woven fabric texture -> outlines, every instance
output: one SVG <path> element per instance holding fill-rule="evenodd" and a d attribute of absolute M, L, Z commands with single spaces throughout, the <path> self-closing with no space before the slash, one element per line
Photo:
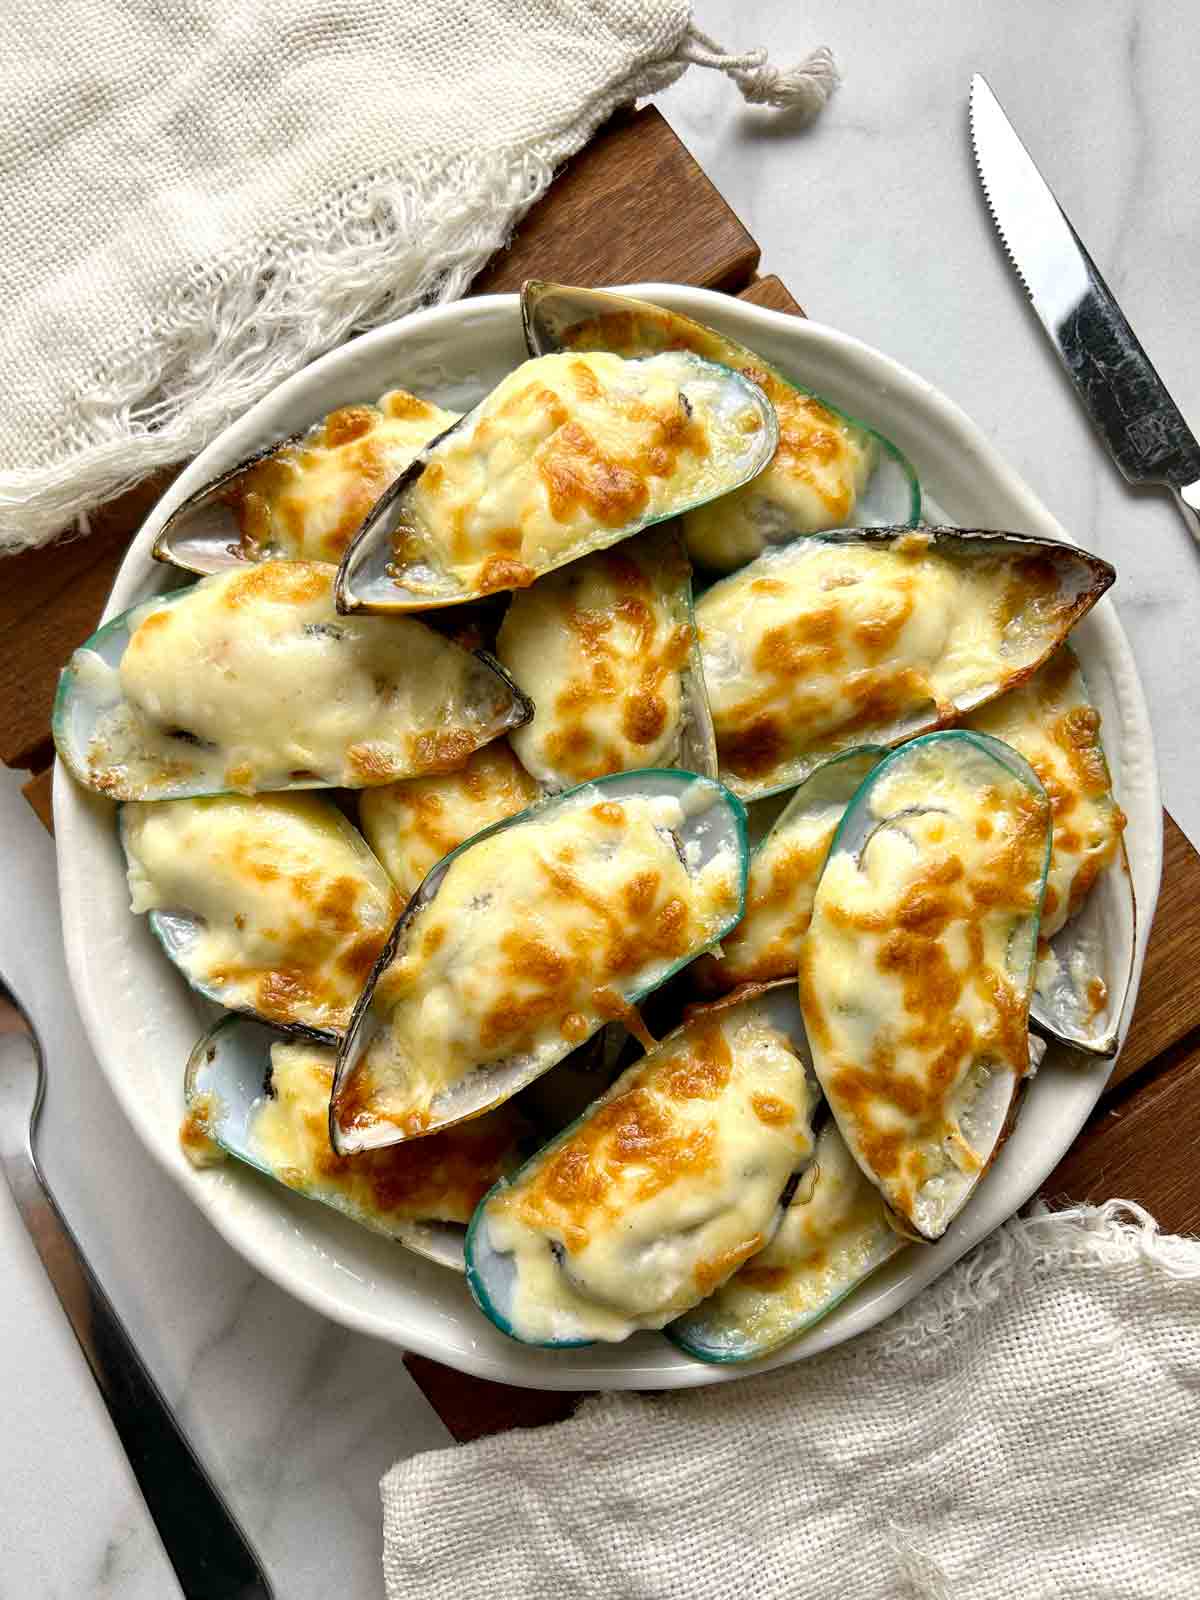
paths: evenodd
<path fill-rule="evenodd" d="M 1033 1216 L 1008 1224 L 895 1318 L 858 1340 L 782 1372 L 654 1399 L 614 1394 L 589 1401 L 570 1422 L 410 1458 L 382 1480 L 388 1600 L 442 1594 L 462 1600 L 517 1594 L 525 1600 L 659 1600 L 780 1600 L 1192 1600 L 1200 1593 L 1200 1241 L 1160 1236 L 1146 1213 L 1114 1201 L 1102 1208 Z"/>
<path fill-rule="evenodd" d="M 691 25 L 689 0 L 473 0 L 468 6 L 385 0 L 358 7 L 321 0 L 151 0 L 119 4 L 9 0 L 0 9 L 0 187 L 5 199 L 0 258 L 0 552 L 44 542 L 92 507 L 161 466 L 191 455 L 274 385 L 354 332 L 461 293 L 564 161 L 618 105 L 665 87 L 693 63 L 727 72 L 749 101 L 818 110 L 836 78 L 827 51 L 781 73 L 758 51 L 731 57 Z"/>

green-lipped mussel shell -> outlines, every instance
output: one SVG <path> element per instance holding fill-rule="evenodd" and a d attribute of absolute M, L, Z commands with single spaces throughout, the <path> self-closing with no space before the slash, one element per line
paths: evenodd
<path fill-rule="evenodd" d="M 1009 746 L 980 734 L 955 730 L 921 737 L 891 754 L 862 784 L 837 830 L 814 900 L 813 919 L 800 962 L 800 998 L 817 1077 L 848 1148 L 907 1228 L 926 1239 L 938 1239 L 970 1195 L 1005 1134 L 1019 1084 L 1029 1070 L 1028 1015 L 1051 837 L 1049 800 L 1028 763 Z"/>
<path fill-rule="evenodd" d="M 812 1114 L 819 1100 L 792 984 L 743 990 L 709 1006 L 694 1008 L 681 1026 L 630 1068 L 574 1122 L 482 1200 L 469 1226 L 466 1252 L 468 1287 L 483 1312 L 506 1335 L 525 1343 L 558 1349 L 627 1337 L 639 1327 L 659 1327 L 733 1272 L 737 1264 L 716 1240 L 731 1227 L 743 1260 L 747 1228 L 766 1243 L 778 1227 L 797 1181 L 801 1183 L 813 1157 Z M 638 1310 L 605 1299 L 598 1285 L 581 1279 L 570 1241 L 559 1237 L 560 1221 L 522 1222 L 530 1249 L 504 1249 L 495 1232 L 496 1213 L 536 1186 L 548 1163 L 573 1165 L 569 1153 L 591 1132 L 604 1130 L 614 1117 L 627 1119 L 648 1143 L 693 1152 L 694 1166 L 685 1154 L 661 1180 L 671 1201 L 671 1228 L 660 1239 L 653 1215 L 635 1216 L 644 1203 L 653 1211 L 659 1192 L 653 1181 L 638 1184 L 633 1211 L 597 1215 L 594 1226 L 612 1232 L 614 1248 L 632 1251 L 629 1273 L 649 1275 L 634 1298 L 648 1291 L 652 1303 Z M 755 1104 L 754 1135 L 738 1156 L 723 1153 L 719 1105 L 725 1094 L 749 1093 Z M 740 1072 L 736 1060 L 709 1078 L 705 1040 L 716 1029 L 731 1052 L 739 1045 L 748 1052 Z M 708 1118 L 701 1159 L 686 1110 L 698 1102 Z M 786 1104 L 778 1060 L 770 1069 L 761 1051 L 782 1048 L 781 1061 L 790 1062 Z M 553 1192 L 568 1215 L 574 1197 L 554 1180 Z M 766 1144 L 784 1139 L 784 1124 L 793 1130 L 768 1158 Z M 578 1198 L 585 1211 L 592 1198 L 585 1185 Z M 544 1299 L 547 1284 L 563 1301 Z M 648 1225 L 652 1231 L 649 1243 L 639 1232 Z"/>
<path fill-rule="evenodd" d="M 969 726 L 1005 740 L 1026 757 L 1040 774 L 1054 803 L 1054 843 L 1031 1019 L 1041 1033 L 1082 1052 L 1104 1058 L 1115 1055 L 1136 951 L 1136 904 L 1122 832 L 1124 819 L 1115 799 L 1100 734 L 1100 717 L 1090 698 L 1085 678 L 1069 645 L 1064 645 L 1025 685 L 991 703 L 970 720 Z M 1050 887 L 1056 901 L 1052 919 Z"/>
<path fill-rule="evenodd" d="M 317 559 L 337 564 L 376 499 L 457 416 L 402 390 L 391 390 L 376 404 L 350 404 L 328 414 L 311 428 L 271 442 L 195 490 L 168 516 L 153 545 L 153 558 L 202 576 L 247 563 L 275 559 Z"/>
<path fill-rule="evenodd" d="M 578 466 L 595 441 L 580 427 L 556 480 L 563 506 L 554 505 L 537 454 L 548 438 L 560 439 L 583 404 L 546 387 L 552 378 L 566 389 L 560 355 L 527 362 L 510 374 L 496 390 L 427 448 L 376 504 L 340 565 L 336 599 L 340 611 L 408 611 L 455 605 L 508 589 L 526 587 L 540 575 L 727 493 L 762 471 L 774 453 L 779 434 L 774 411 L 760 388 L 739 373 L 683 352 L 624 363 L 622 372 L 642 380 L 653 362 L 655 374 L 674 387 L 682 437 L 695 419 L 703 423 L 716 446 L 704 456 L 704 469 L 607 461 L 593 489 L 614 499 L 593 507 L 591 490 L 583 493 Z M 488 492 L 489 453 L 497 452 L 497 421 L 518 398 L 547 413 L 534 443 L 516 446 L 517 466 L 506 456 L 507 472 L 502 486 L 514 504 L 478 550 L 462 556 L 456 572 L 445 529 L 424 525 L 419 512 L 425 474 L 455 460 L 463 443 L 475 450 L 481 485 L 464 496 L 478 508 Z M 644 418 L 644 450 L 659 453 L 661 418 Z M 542 520 L 542 536 L 529 539 L 524 507 Z M 500 517 L 499 507 L 489 507 L 488 516 Z M 437 491 L 447 499 L 443 476 Z"/>
<path fill-rule="evenodd" d="M 410 901 L 360 998 L 339 1055 L 330 1119 L 331 1144 L 342 1153 L 394 1143 L 477 1115 L 518 1092 L 717 941 L 741 914 L 748 857 L 744 809 L 719 783 L 687 772 L 649 770 L 612 775 L 544 799 L 525 811 L 483 830 L 450 854 L 431 871 Z M 545 874 L 536 833 L 520 835 L 558 818 L 563 808 L 583 809 L 624 802 L 657 804 L 670 824 L 647 818 L 655 833 L 668 840 L 704 915 L 687 935 L 697 941 L 682 951 L 665 946 L 615 981 L 607 971 L 589 976 L 586 953 L 573 957 L 546 944 L 542 969 L 526 975 L 534 996 L 546 996 L 563 959 L 583 963 L 579 983 L 596 984 L 612 1002 L 607 1016 L 593 998 L 590 1016 L 573 1006 L 569 1039 L 557 1027 L 538 1037 L 540 1011 L 507 1055 L 487 1055 L 475 1064 L 440 1059 L 423 1024 L 424 1057 L 383 1062 L 391 1041 L 390 1018 L 404 998 L 388 999 L 389 968 L 401 959 L 428 960 L 431 919 L 451 872 L 471 852 L 502 837 L 506 845 L 497 862 L 478 856 L 460 872 L 470 891 L 470 906 L 504 892 L 522 895 L 521 866 Z M 542 894 L 586 906 L 627 942 L 630 914 L 624 903 L 594 906 L 590 890 L 564 885 L 551 893 L 552 873 Z M 455 970 L 478 991 L 492 980 L 482 959 L 465 952 Z M 479 862 L 500 874 L 497 883 L 475 886 L 469 881 Z M 451 1008 L 455 1027 L 463 1025 L 462 995 L 435 1001 Z M 494 1007 L 508 991 L 499 989 L 490 1000 L 476 997 L 474 1005 Z M 449 1052 L 451 1014 L 439 1011 Z M 503 907 L 493 907 L 488 934 L 494 932 Z M 524 920 L 511 937 L 533 937 Z M 417 1012 L 405 1017 L 405 1028 L 416 1029 Z M 461 923 L 463 939 L 472 933 L 470 921 Z M 440 947 L 444 933 L 435 936 L 434 955 Z M 657 895 L 658 876 L 646 889 Z"/>
<path fill-rule="evenodd" d="M 224 1016 L 199 1040 L 190 1057 L 184 1080 L 190 1140 L 208 1138 L 222 1151 L 300 1194 L 329 1206 L 362 1226 L 397 1240 L 407 1248 L 456 1271 L 464 1271 L 465 1223 L 409 1214 L 425 1198 L 434 1209 L 469 1210 L 479 1191 L 490 1187 L 498 1173 L 515 1168 L 530 1141 L 531 1127 L 514 1107 L 502 1108 L 490 1119 L 399 1148 L 339 1159 L 317 1139 L 316 1126 L 324 1137 L 324 1108 L 300 1155 L 288 1145 L 286 1162 L 259 1133 L 262 1113 L 276 1093 L 270 1052 L 273 1044 L 295 1045 L 296 1039 L 247 1017 Z M 333 1050 L 314 1043 L 309 1048 L 333 1070 Z M 451 1198 L 450 1206 L 435 1204 Z"/>
<path fill-rule="evenodd" d="M 391 932 L 401 902 L 384 868 L 335 803 L 321 795 L 309 793 L 255 797 L 223 796 L 121 805 L 117 814 L 132 887 L 143 884 L 155 899 L 164 899 L 162 880 L 155 883 L 156 863 L 166 863 L 165 903 L 148 909 L 147 921 L 161 948 L 194 989 L 228 1011 L 254 1016 L 279 1030 L 335 1042 L 344 1029 L 363 980 Z M 158 833 L 148 862 L 143 844 L 148 827 Z M 205 836 L 220 840 L 220 850 L 205 851 Z"/>
<path fill-rule="evenodd" d="M 747 803 L 796 785 L 832 756 L 868 745 L 891 746 L 954 722 L 1025 680 L 1046 660 L 1115 580 L 1110 564 L 1069 544 L 1001 531 L 924 527 L 849 529 L 809 535 L 769 550 L 740 571 L 714 584 L 698 599 L 696 610 L 707 689 L 717 735 L 721 780 Z M 984 621 L 991 630 L 990 653 L 954 649 L 961 631 L 977 624 Z M 875 588 L 874 609 L 862 610 Z"/>
<path fill-rule="evenodd" d="M 294 573 L 328 574 L 331 587 L 334 569 L 317 563 L 275 563 L 211 575 L 192 586 L 146 601 L 111 620 L 74 652 L 60 679 L 51 723 L 56 747 L 75 779 L 115 800 L 160 800 L 223 793 L 362 786 L 444 769 L 531 717 L 534 709 L 491 656 L 466 651 L 416 619 L 403 619 L 404 635 L 396 634 L 397 621 L 337 618 L 330 602 L 327 619 L 303 622 L 298 609 L 294 636 L 308 654 L 321 650 L 342 685 L 354 674 L 364 687 L 363 715 L 338 747 L 311 761 L 293 752 L 310 750 L 329 707 L 312 696 L 306 675 L 292 671 L 282 677 L 257 623 L 253 596 L 238 604 L 237 612 L 249 663 L 262 657 L 263 681 L 254 686 L 261 697 L 270 670 L 280 679 L 280 694 L 270 695 L 262 726 L 263 759 L 249 761 L 207 727 L 203 734 L 127 697 L 120 674 L 125 651 L 149 618 L 212 600 L 211 587 L 247 583 L 269 572 L 277 585 Z M 195 655 L 172 658 L 196 680 L 206 672 L 232 694 L 216 624 L 209 624 Z M 392 681 L 411 703 L 378 702 L 382 680 Z M 377 672 L 368 671 L 373 655 L 378 657 Z M 324 601 L 309 600 L 324 613 Z"/>
<path fill-rule="evenodd" d="M 803 533 L 854 522 L 860 525 L 917 524 L 921 513 L 921 490 L 913 465 L 888 438 L 793 379 L 738 342 L 682 314 L 633 297 L 534 280 L 522 286 L 522 312 L 527 346 L 535 356 L 562 350 L 609 350 L 629 358 L 683 348 L 755 378 L 777 410 L 784 449 L 761 476 L 728 497 L 684 518 L 685 533 L 692 558 L 712 571 L 731 571 L 769 546 Z"/>
<path fill-rule="evenodd" d="M 616 547 L 573 562 L 515 593 L 498 634 L 495 653 L 515 681 L 525 684 L 536 707 L 533 719 L 509 739 L 529 775 L 549 794 L 615 771 L 670 765 L 715 778 L 718 757 L 701 663 L 692 592 L 691 569 L 676 522 L 648 530 Z M 670 709 L 677 689 L 678 705 L 673 729 Z"/>

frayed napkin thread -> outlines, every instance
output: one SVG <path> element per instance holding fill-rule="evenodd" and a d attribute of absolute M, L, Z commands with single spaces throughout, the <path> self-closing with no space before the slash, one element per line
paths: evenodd
<path fill-rule="evenodd" d="M 400 1462 L 382 1480 L 385 1578 L 389 1600 L 441 1594 L 464 1600 L 516 1593 L 530 1600 L 803 1596 L 805 1600 L 1042 1600 L 1191 1600 L 1200 1590 L 1200 1241 L 1163 1235 L 1143 1208 L 1116 1199 L 1101 1207 L 1035 1211 L 1006 1225 L 889 1321 L 861 1337 L 791 1368 L 729 1384 L 648 1398 L 609 1393 L 586 1402 L 574 1419 L 546 1429 L 519 1431 Z"/>
<path fill-rule="evenodd" d="M 781 70 L 760 49 L 732 55 L 692 23 L 688 0 L 480 0 L 466 8 L 393 0 L 341 12 L 313 0 L 254 0 L 234 8 L 159 0 L 115 10 L 76 0 L 48 9 L 37 0 L 12 0 L 0 16 L 0 44 L 10 68 L 0 151 L 7 224 L 0 236 L 0 360 L 8 377 L 0 393 L 0 554 L 43 543 L 70 528 L 87 533 L 87 512 L 159 468 L 191 456 L 273 387 L 353 334 L 462 294 L 565 162 L 618 106 L 662 90 L 694 64 L 726 73 L 750 103 L 790 109 L 799 124 L 818 114 L 838 80 L 828 49 Z"/>

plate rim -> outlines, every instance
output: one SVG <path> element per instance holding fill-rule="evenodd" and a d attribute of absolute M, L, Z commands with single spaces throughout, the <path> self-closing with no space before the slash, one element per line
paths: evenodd
<path fill-rule="evenodd" d="M 271 1236 L 237 1234 L 238 1206 L 219 1199 L 228 1189 L 185 1163 L 172 1130 L 169 1138 L 139 1102 L 124 1049 L 109 1036 L 103 998 L 88 964 L 87 912 L 77 869 L 103 801 L 74 785 L 61 762 L 55 762 L 53 797 L 60 900 L 68 974 L 90 1044 L 123 1113 L 148 1151 L 240 1256 L 277 1285 L 337 1323 L 478 1376 L 520 1387 L 563 1390 L 685 1388 L 730 1381 L 793 1364 L 859 1335 L 899 1309 L 1017 1209 L 1044 1183 L 1063 1152 L 1048 1165 L 1038 1159 L 1011 1173 L 1000 1205 L 1000 1190 L 981 1185 L 975 1201 L 993 1199 L 991 1206 L 970 1205 L 939 1244 L 912 1258 L 898 1282 L 875 1279 L 849 1298 L 857 1303 L 857 1327 L 831 1335 L 827 1322 L 763 1360 L 741 1367 L 715 1367 L 682 1356 L 667 1366 L 638 1364 L 648 1334 L 620 1346 L 590 1346 L 565 1366 L 553 1352 L 487 1350 L 482 1339 L 448 1350 L 428 1326 L 398 1327 L 395 1318 L 340 1299 L 282 1256 Z M 407 338 L 445 328 L 452 339 L 463 338 L 477 319 L 510 315 L 519 327 L 519 295 L 482 296 L 434 307 L 371 331 L 329 352 L 279 385 L 222 430 L 156 502 L 127 551 L 106 602 L 103 622 L 131 602 L 125 593 L 157 572 L 148 552 L 158 529 L 178 503 L 226 462 L 248 454 L 266 412 L 328 389 L 336 375 L 353 369 L 365 351 L 384 351 L 395 345 L 399 365 Z M 806 345 L 863 370 L 872 382 L 906 392 L 938 417 L 937 437 L 953 436 L 959 448 L 1021 504 L 1025 530 L 1076 543 L 963 410 L 933 384 L 884 353 L 834 328 L 711 290 L 654 281 L 618 289 L 721 323 L 720 311 L 736 311 L 739 339 L 756 326 Z M 1162 808 L 1151 723 L 1132 649 L 1109 596 L 1090 614 L 1122 690 L 1122 710 L 1129 722 L 1147 808 L 1158 821 L 1138 842 L 1138 933 L 1134 972 L 1122 1026 L 1122 1041 L 1133 1013 L 1162 871 Z M 1080 1071 L 1093 1074 L 1095 1093 L 1081 1099 L 1066 1151 L 1101 1094 L 1115 1059 Z M 295 1198 L 282 1189 L 271 1197 L 286 1211 Z"/>

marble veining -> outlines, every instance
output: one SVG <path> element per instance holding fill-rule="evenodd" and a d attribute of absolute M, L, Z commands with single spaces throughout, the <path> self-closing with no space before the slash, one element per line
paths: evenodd
<path fill-rule="evenodd" d="M 694 72 L 660 98 L 663 110 L 763 246 L 763 271 L 779 272 L 814 317 L 856 334 L 924 374 L 966 409 L 1079 540 L 1114 560 L 1120 575 L 1115 597 L 1148 689 L 1168 806 L 1194 840 L 1200 841 L 1195 723 L 1200 687 L 1195 631 L 1200 608 L 1200 555 L 1167 497 L 1128 489 L 1096 441 L 1005 260 L 976 187 L 965 118 L 969 73 L 984 71 L 1051 181 L 1185 414 L 1200 429 L 1200 367 L 1196 364 L 1200 191 L 1190 178 L 1200 140 L 1200 105 L 1194 93 L 1195 8 L 1181 0 L 1096 6 L 1090 0 L 886 7 L 842 0 L 698 0 L 699 21 L 731 48 L 763 43 L 783 63 L 824 41 L 837 52 L 846 82 L 818 125 L 802 134 L 771 113 L 743 109 L 726 82 Z M 394 1458 L 449 1439 L 390 1347 L 344 1332 L 283 1294 L 236 1257 L 140 1148 L 96 1068 L 67 994 L 49 841 L 20 799 L 17 775 L 0 773 L 0 811 L 6 914 L 0 927 L 0 963 L 27 998 L 43 1032 L 52 1068 L 41 1150 L 55 1189 L 155 1373 L 263 1552 L 282 1598 L 381 1597 L 378 1477 Z M 161 1600 L 176 1589 L 88 1375 L 5 1192 L 0 1197 L 0 1256 L 6 1289 L 0 1344 L 6 1378 L 5 1472 L 0 1476 L 0 1600 Z"/>

